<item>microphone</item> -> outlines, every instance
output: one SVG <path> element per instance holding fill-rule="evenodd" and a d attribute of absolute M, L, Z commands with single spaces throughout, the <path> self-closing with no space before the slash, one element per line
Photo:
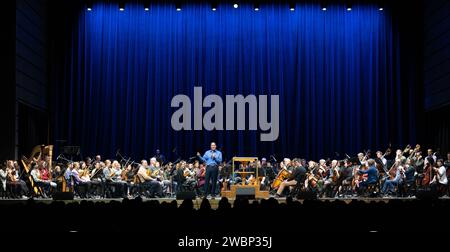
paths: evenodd
<path fill-rule="evenodd" d="M 275 159 L 274 155 L 270 155 L 271 159 L 272 159 L 276 162 L 277 162 L 276 157 Z"/>
<path fill-rule="evenodd" d="M 116 151 L 116 156 L 115 154 L 116 158 L 119 154 L 120 152 L 120 149 L 119 149 Z"/>

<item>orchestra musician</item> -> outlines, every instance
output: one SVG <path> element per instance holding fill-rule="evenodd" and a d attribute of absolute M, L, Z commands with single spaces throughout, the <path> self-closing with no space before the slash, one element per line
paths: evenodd
<path fill-rule="evenodd" d="M 362 189 L 363 189 L 369 186 L 370 185 L 377 184 L 379 175 L 378 170 L 375 165 L 375 161 L 374 159 L 370 159 L 366 161 L 369 168 L 365 170 L 359 170 L 358 173 L 361 174 L 366 174 L 368 175 L 367 180 L 363 181 L 362 180 L 359 184 L 359 188 Z"/>
<path fill-rule="evenodd" d="M 139 181 L 143 186 L 145 190 L 145 195 L 152 198 L 157 197 L 162 197 L 162 188 L 160 183 L 155 179 L 150 176 L 147 172 L 148 168 L 148 164 L 146 160 L 145 159 L 141 161 L 141 165 L 139 167 L 137 175 Z"/>
<path fill-rule="evenodd" d="M 71 174 L 74 184 L 77 188 L 83 188 L 83 190 L 82 191 L 78 190 L 77 193 L 83 198 L 88 198 L 90 197 L 89 192 L 90 194 L 90 180 L 89 175 L 85 176 L 85 170 L 81 169 L 80 171 L 80 163 L 74 161 L 74 165 Z M 85 169 L 85 163 L 81 160 L 82 167 Z"/>
<path fill-rule="evenodd" d="M 47 198 L 47 192 L 49 192 L 51 187 L 57 187 L 57 184 L 53 182 L 46 180 L 42 180 L 41 177 L 39 166 L 36 164 L 35 164 L 31 167 L 33 167 L 31 173 L 30 173 L 34 182 L 34 183 L 37 187 L 41 187 L 43 190 L 43 195 L 41 195 L 45 198 Z"/>
<path fill-rule="evenodd" d="M 260 185 L 260 189 L 263 190 L 267 187 L 267 183 L 268 181 L 266 178 L 266 170 L 262 168 L 262 164 L 261 161 L 257 160 L 257 161 L 251 163 L 250 166 L 250 170 L 254 172 L 255 173 L 251 174 L 248 180 L 249 183 L 257 182 L 255 181 L 258 180 Z M 258 177 L 256 177 L 256 170 L 258 173 Z"/>
<path fill-rule="evenodd" d="M 436 167 L 433 167 L 434 175 L 432 180 L 430 184 L 432 191 L 438 193 L 439 196 L 442 196 L 443 192 L 444 192 L 446 187 L 447 187 L 448 181 L 446 173 L 446 169 L 443 164 L 444 164 L 443 160 L 439 159 L 436 163 Z"/>
<path fill-rule="evenodd" d="M 354 165 L 352 160 L 351 159 L 348 159 L 344 160 L 344 165 L 340 170 L 340 176 L 338 180 L 338 197 L 342 197 L 344 192 L 344 188 L 348 188 L 351 187 L 353 176 Z"/>
<path fill-rule="evenodd" d="M 157 179 L 157 181 L 159 181 L 165 193 L 169 193 L 170 187 L 171 189 L 171 184 L 172 184 L 169 178 L 164 176 L 166 175 L 165 174 L 163 169 L 160 164 L 160 162 L 156 161 L 155 165 L 155 169 L 153 173 L 152 172 L 152 177 Z"/>
<path fill-rule="evenodd" d="M 67 187 L 65 190 L 69 191 L 72 187 L 73 189 L 73 182 L 71 178 L 72 174 L 73 166 L 73 162 L 71 162 L 67 164 L 67 167 L 64 173 L 64 177 L 67 182 Z"/>
<path fill-rule="evenodd" d="M 99 195 L 104 196 L 105 190 L 103 181 L 104 182 L 105 181 L 104 176 L 103 169 L 104 163 L 103 163 L 99 161 L 95 161 L 93 164 L 94 167 L 90 173 L 91 193 L 96 195 L 96 197 Z"/>
<path fill-rule="evenodd" d="M 306 171 L 305 167 L 302 166 L 300 160 L 298 159 L 294 159 L 293 164 L 294 167 L 291 174 L 290 175 L 287 180 L 284 180 L 280 185 L 276 193 L 276 197 L 282 197 L 282 195 L 284 191 L 287 187 L 291 189 L 292 187 L 297 185 L 298 184 L 302 185 L 305 183 L 306 175 L 307 171 Z M 290 164 L 290 160 L 286 163 Z"/>
<path fill-rule="evenodd" d="M 6 183 L 8 174 L 7 172 L 6 165 L 2 166 L 0 168 L 0 179 L 1 185 L 3 189 L 3 192 L 6 192 Z M 3 198 L 3 195 L 2 196 Z"/>
<path fill-rule="evenodd" d="M 378 166 L 382 168 L 378 171 L 384 174 L 386 174 L 388 173 L 387 166 L 387 160 L 384 155 L 381 151 L 377 151 L 375 161 Z"/>
<path fill-rule="evenodd" d="M 424 166 L 427 166 L 428 163 L 431 163 L 429 162 L 430 158 L 433 159 L 433 164 L 437 163 L 436 162 L 436 158 L 437 159 L 436 155 L 434 154 L 432 149 L 428 149 L 427 152 L 427 156 L 424 161 Z"/>
<path fill-rule="evenodd" d="M 213 198 L 215 197 L 216 187 L 217 182 L 219 173 L 218 167 L 219 165 L 222 161 L 222 153 L 218 150 L 216 149 L 217 147 L 215 142 L 211 142 L 210 146 L 210 150 L 206 151 L 202 157 L 198 151 L 197 155 L 206 165 L 205 181 L 204 192 L 205 193 L 204 197 L 207 197 L 210 192 Z M 211 191 L 209 190 L 209 186 L 211 182 Z"/>
<path fill-rule="evenodd" d="M 194 171 L 196 175 L 197 181 L 197 189 L 199 190 L 203 189 L 205 183 L 206 167 L 204 163 L 201 164 L 197 161 L 195 161 L 194 164 Z"/>
<path fill-rule="evenodd" d="M 24 199 L 28 198 L 27 195 L 29 195 L 29 191 L 27 186 L 25 182 L 21 178 L 20 180 L 18 165 L 13 161 L 8 159 L 6 169 L 7 177 L 6 184 L 10 186 L 14 189 L 15 193 Z"/>
<path fill-rule="evenodd" d="M 335 186 L 337 181 L 339 177 L 339 172 L 338 161 L 336 160 L 332 160 L 331 162 L 331 166 L 328 171 L 324 179 L 323 186 L 322 195 L 325 194 L 329 196 L 330 198 L 334 186 Z"/>
<path fill-rule="evenodd" d="M 320 159 L 318 168 L 316 172 L 317 184 L 317 189 L 320 195 L 322 195 L 324 192 L 324 184 L 327 179 L 329 175 L 329 168 L 327 167 L 326 160 L 324 159 Z"/>
<path fill-rule="evenodd" d="M 110 180 L 112 185 L 117 189 L 117 193 L 123 198 L 127 197 L 128 187 L 127 182 L 122 180 L 121 173 L 122 175 L 122 171 L 120 163 L 116 160 L 115 159 L 112 163 L 110 171 L 111 171 L 109 179 Z"/>
<path fill-rule="evenodd" d="M 393 193 L 394 191 L 395 186 L 397 186 L 402 183 L 405 176 L 405 172 L 404 168 L 406 163 L 406 158 L 402 158 L 398 156 L 396 159 L 397 167 L 395 175 L 396 176 L 392 179 L 386 179 L 382 187 L 381 192 L 384 196 L 385 195 L 389 193 Z"/>

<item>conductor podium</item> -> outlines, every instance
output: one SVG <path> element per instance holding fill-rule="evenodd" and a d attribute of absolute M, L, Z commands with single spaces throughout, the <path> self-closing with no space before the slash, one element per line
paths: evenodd
<path fill-rule="evenodd" d="M 221 197 L 226 197 L 230 199 L 234 199 L 237 197 L 243 197 L 263 199 L 269 198 L 269 191 L 260 191 L 261 183 L 260 178 L 258 172 L 258 167 L 253 170 L 244 169 L 240 169 L 236 171 L 235 167 L 235 163 L 240 163 L 244 166 L 252 162 L 258 161 L 258 157 L 233 157 L 232 162 L 232 182 L 236 181 L 236 175 L 238 175 L 242 178 L 240 183 L 233 183 L 228 190 L 227 182 L 225 182 L 221 192 Z"/>

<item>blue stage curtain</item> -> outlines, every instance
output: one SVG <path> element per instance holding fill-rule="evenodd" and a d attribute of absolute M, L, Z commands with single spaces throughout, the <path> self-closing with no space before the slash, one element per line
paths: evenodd
<path fill-rule="evenodd" d="M 208 2 L 182 5 L 182 11 L 177 12 L 174 5 L 169 3 L 153 4 L 147 13 L 139 3 L 127 3 L 125 11 L 120 12 L 116 3 L 95 3 L 91 12 L 80 9 L 72 26 L 69 47 L 65 53 L 64 80 L 56 86 L 55 139 L 67 139 L 69 145 L 80 145 L 84 155 L 102 154 L 112 158 L 117 149 L 137 159 L 150 157 L 157 148 L 173 159 L 177 154 L 185 158 L 208 149 L 210 141 L 215 141 L 228 158 L 237 155 L 266 157 L 270 155 L 308 158 L 334 157 L 337 151 L 343 159 L 345 153 L 352 155 L 365 149 L 385 149 L 389 142 L 398 145 L 415 142 L 415 117 L 411 104 L 415 103 L 415 90 L 401 79 L 399 38 L 395 22 L 388 10 L 379 11 L 377 6 L 368 4 L 354 5 L 352 12 L 347 12 L 345 5 L 331 5 L 323 12 L 318 4 L 298 4 L 295 11 L 290 11 L 287 4 L 262 4 L 260 11 L 255 12 L 250 4 L 241 4 L 237 10 L 230 4 L 219 4 L 217 11 L 213 12 Z M 175 109 L 170 107 L 172 96 L 184 93 L 193 99 L 194 86 L 203 86 L 203 96 L 216 93 L 224 98 L 226 94 L 280 95 L 280 132 L 278 140 L 273 142 L 259 142 L 260 131 L 176 131 L 171 128 L 170 119 Z"/>

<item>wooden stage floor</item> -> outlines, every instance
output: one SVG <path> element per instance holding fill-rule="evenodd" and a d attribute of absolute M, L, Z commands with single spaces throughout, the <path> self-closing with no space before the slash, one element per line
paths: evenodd
<path fill-rule="evenodd" d="M 347 203 L 347 204 L 353 201 L 362 201 L 366 203 L 375 202 L 383 202 L 387 203 L 391 201 L 414 201 L 419 199 L 412 197 L 401 197 L 379 198 L 357 197 L 349 197 L 345 198 L 323 198 L 315 199 L 315 201 L 330 202 L 337 201 L 341 201 Z M 21 203 L 24 204 L 28 201 L 32 200 L 37 203 L 44 203 L 49 204 L 56 201 L 50 198 L 46 199 L 34 198 L 36 199 L 0 199 L 0 206 L 4 206 Z M 84 199 L 62 200 L 58 200 L 67 204 L 72 203 L 81 203 L 82 201 L 101 202 L 108 203 L 114 201 L 120 202 L 124 199 L 116 198 L 105 198 L 101 199 Z M 164 202 L 169 203 L 173 201 L 176 201 L 179 207 L 184 200 L 177 200 L 173 198 L 142 198 L 142 202 L 153 201 L 157 201 L 160 203 Z M 216 197 L 215 199 L 208 198 L 212 209 L 217 209 L 219 202 L 221 198 Z M 195 209 L 200 208 L 200 205 L 203 199 L 201 198 L 197 198 L 193 200 L 193 205 Z M 281 204 L 286 202 L 286 198 L 273 198 Z M 304 200 L 300 199 L 293 199 L 293 201 L 297 201 L 303 204 Z M 450 198 L 448 197 L 443 197 L 438 199 L 448 201 Z M 233 205 L 235 199 L 228 199 L 229 203 Z M 250 205 L 255 201 L 262 201 L 259 199 L 254 200 L 249 200 Z"/>

